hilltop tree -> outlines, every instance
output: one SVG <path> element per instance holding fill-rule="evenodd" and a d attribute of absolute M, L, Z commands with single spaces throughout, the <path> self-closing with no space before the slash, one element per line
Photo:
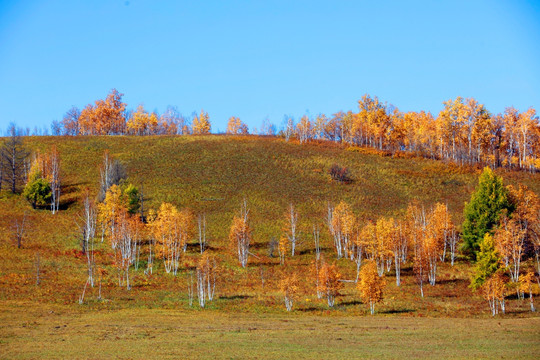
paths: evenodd
<path fill-rule="evenodd" d="M 158 134 L 160 131 L 160 122 L 158 117 L 156 113 L 149 114 L 144 108 L 142 104 L 138 106 L 136 111 L 132 114 L 130 119 L 126 123 L 126 130 L 128 134 L 137 135 L 145 135 Z"/>
<path fill-rule="evenodd" d="M 307 115 L 303 115 L 300 120 L 296 126 L 297 134 L 300 143 L 304 143 L 312 139 L 314 131 L 312 123 Z"/>
<path fill-rule="evenodd" d="M 248 133 L 248 129 L 247 125 L 240 120 L 240 118 L 234 116 L 229 118 L 227 126 L 226 134 L 233 135 L 247 135 Z"/>
<path fill-rule="evenodd" d="M 81 112 L 78 122 L 81 135 L 105 135 L 124 134 L 126 122 L 125 119 L 125 112 L 126 104 L 122 102 L 122 98 L 123 94 L 119 93 L 116 89 L 113 88 L 105 100 L 96 100 L 94 105 L 88 104 Z"/>
<path fill-rule="evenodd" d="M 492 233 L 499 220 L 500 214 L 504 210 L 511 212 L 512 208 L 508 200 L 507 191 L 503 184 L 502 178 L 494 174 L 490 168 L 486 167 L 480 177 L 478 187 L 471 197 L 470 202 L 466 204 L 464 211 L 464 222 L 462 228 L 463 246 L 463 250 L 466 251 L 475 259 L 479 250 L 479 244 L 485 233 L 488 232 Z"/>
<path fill-rule="evenodd" d="M 360 280 L 357 285 L 357 287 L 361 295 L 363 303 L 369 304 L 370 312 L 373 316 L 374 312 L 375 304 L 381 301 L 383 297 L 383 292 L 386 285 L 384 278 L 378 275 L 377 266 L 374 261 L 367 261 L 363 266 L 360 273 Z"/>
<path fill-rule="evenodd" d="M 71 109 L 66 112 L 61 123 L 63 130 L 63 135 L 76 136 L 80 134 L 79 120 L 81 112 L 77 107 L 73 106 Z"/>
<path fill-rule="evenodd" d="M 210 134 L 211 130 L 211 126 L 208 113 L 204 112 L 204 110 L 201 110 L 201 112 L 199 116 L 195 115 L 192 122 L 192 130 L 194 135 L 201 135 Z"/>
<path fill-rule="evenodd" d="M 172 135 L 176 134 L 185 135 L 190 133 L 189 127 L 185 119 L 179 112 L 177 108 L 169 105 L 161 116 L 160 118 L 162 130 L 163 133 Z"/>

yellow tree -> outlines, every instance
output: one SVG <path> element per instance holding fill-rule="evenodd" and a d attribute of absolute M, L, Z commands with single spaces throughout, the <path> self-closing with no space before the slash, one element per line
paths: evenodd
<path fill-rule="evenodd" d="M 455 161 L 461 160 L 464 153 L 464 150 L 462 136 L 463 129 L 466 122 L 466 111 L 463 97 L 458 97 L 454 100 L 450 100 L 443 102 L 444 108 L 440 113 L 437 120 L 440 126 L 441 145 L 444 145 L 441 149 L 441 155 L 445 158 L 450 158 Z"/>
<path fill-rule="evenodd" d="M 98 219 L 101 225 L 102 231 L 102 239 L 106 235 L 109 240 L 115 256 L 114 264 L 118 270 L 119 287 L 124 283 L 129 291 L 130 287 L 129 270 L 134 263 L 138 266 L 138 258 L 140 243 L 142 232 L 142 224 L 136 216 L 130 216 L 128 209 L 128 199 L 122 191 L 117 185 L 113 185 L 106 192 L 104 201 L 98 205 Z"/>
<path fill-rule="evenodd" d="M 211 255 L 206 251 L 202 254 L 198 263 L 196 271 L 197 275 L 197 289 L 199 304 L 203 309 L 205 306 L 206 300 L 211 301 L 213 300 L 215 292 L 216 279 L 219 272 L 217 263 L 215 257 Z"/>
<path fill-rule="evenodd" d="M 343 283 L 340 281 L 341 275 L 335 264 L 329 266 L 327 263 L 323 263 L 319 270 L 318 287 L 317 291 L 327 298 L 328 306 L 333 307 L 335 303 L 335 298 L 339 295 L 339 291 L 343 288 Z"/>
<path fill-rule="evenodd" d="M 284 234 L 281 235 L 278 245 L 278 251 L 280 259 L 280 264 L 284 266 L 286 254 L 288 250 L 289 241 L 288 237 Z"/>
<path fill-rule="evenodd" d="M 194 135 L 201 135 L 210 134 L 211 130 L 211 126 L 208 113 L 204 112 L 204 110 L 201 110 L 201 112 L 199 116 L 195 115 L 192 124 L 192 130 Z"/>
<path fill-rule="evenodd" d="M 249 252 L 249 248 L 252 237 L 251 233 L 251 229 L 248 222 L 248 216 L 249 212 L 246 200 L 244 200 L 240 213 L 240 216 L 235 216 L 230 229 L 229 238 L 232 251 L 237 253 L 239 261 L 242 267 L 246 267 L 248 262 Z"/>
<path fill-rule="evenodd" d="M 504 149 L 507 156 L 504 162 L 505 166 L 511 167 L 518 164 L 518 159 L 519 149 L 518 140 L 520 135 L 519 132 L 519 114 L 518 110 L 513 107 L 507 107 L 502 116 L 502 120 L 504 131 Z"/>
<path fill-rule="evenodd" d="M 534 271 L 530 271 L 525 274 L 525 275 L 521 277 L 519 284 L 519 290 L 524 293 L 526 292 L 529 293 L 529 299 L 530 307 L 532 312 L 535 312 L 535 308 L 533 298 L 533 288 L 536 284 Z"/>
<path fill-rule="evenodd" d="M 101 238 L 103 243 L 104 236 L 107 236 L 113 249 L 115 249 L 121 236 L 118 225 L 123 212 L 127 211 L 127 200 L 120 187 L 116 185 L 112 185 L 106 192 L 104 201 L 98 205 L 98 220 L 101 226 L 102 232 Z"/>
<path fill-rule="evenodd" d="M 34 154 L 28 175 L 27 181 L 30 182 L 40 178 L 45 179 L 50 187 L 50 198 L 51 202 L 50 204 L 52 213 L 55 214 L 59 208 L 59 201 L 61 188 L 60 177 L 60 157 L 56 145 L 52 145 L 50 152 L 49 152 L 43 154 L 38 151 Z"/>
<path fill-rule="evenodd" d="M 496 167 L 495 158 L 493 155 L 497 141 L 496 133 L 497 129 L 496 125 L 493 119 L 487 111 L 483 111 L 477 118 L 472 130 L 471 137 L 474 148 L 475 157 L 474 161 L 486 164 L 494 164 Z"/>
<path fill-rule="evenodd" d="M 80 114 L 78 122 L 80 133 L 84 135 L 103 135 L 122 134 L 125 130 L 125 117 L 124 115 L 126 104 L 122 102 L 122 98 L 123 94 L 119 93 L 115 88 L 109 94 L 105 100 L 97 100 L 94 105 L 89 104 Z"/>
<path fill-rule="evenodd" d="M 413 260 L 413 269 L 417 283 L 419 284 L 421 292 L 421 296 L 424 297 L 423 286 L 424 282 L 428 281 L 428 267 L 429 267 L 425 250 L 424 243 L 425 242 L 421 241 L 416 243 Z"/>
<path fill-rule="evenodd" d="M 156 242 L 158 254 L 162 256 L 166 273 L 172 272 L 176 276 L 178 269 L 181 254 L 184 250 L 192 230 L 192 217 L 188 210 L 179 211 L 174 205 L 168 203 L 162 203 L 155 217 L 150 224 L 154 238 Z"/>
<path fill-rule="evenodd" d="M 148 133 L 149 123 L 149 115 L 142 104 L 140 104 L 127 122 L 126 127 L 128 134 L 133 135 L 143 135 Z"/>
<path fill-rule="evenodd" d="M 236 117 L 232 116 L 234 117 L 230 117 L 228 121 L 226 133 L 230 135 L 247 135 L 248 133 L 248 129 L 247 125 L 240 120 L 240 118 Z"/>
<path fill-rule="evenodd" d="M 390 118 L 386 111 L 386 106 L 380 102 L 376 96 L 372 98 L 370 95 L 366 94 L 358 101 L 359 109 L 358 117 L 355 117 L 355 129 L 363 128 L 365 133 L 365 143 L 370 146 L 382 149 L 385 144 L 383 142 L 387 131 L 390 126 Z"/>
<path fill-rule="evenodd" d="M 135 263 L 138 267 L 138 257 L 140 244 L 142 224 L 138 217 L 130 215 L 125 208 L 122 208 L 118 216 L 118 234 L 117 245 L 115 249 L 115 264 L 119 271 L 119 287 L 125 282 L 127 290 L 131 290 L 129 271 L 131 265 Z"/>
<path fill-rule="evenodd" d="M 305 116 L 302 116 L 296 127 L 298 138 L 300 142 L 300 143 L 304 143 L 311 139 L 313 136 L 313 125 L 308 116 L 304 115 Z"/>
<path fill-rule="evenodd" d="M 357 286 L 363 302 L 369 304 L 370 312 L 373 316 L 374 312 L 375 304 L 379 302 L 383 299 L 383 294 L 386 283 L 383 277 L 378 276 L 377 266 L 375 262 L 370 260 L 363 265 L 360 274 L 360 280 Z"/>
<path fill-rule="evenodd" d="M 450 237 L 452 227 L 450 218 L 446 204 L 437 203 L 430 214 L 425 232 L 424 242 L 423 246 L 427 257 L 429 268 L 429 281 L 431 285 L 435 285 L 436 279 L 437 264 L 440 258 L 443 262 L 444 260 L 448 238 Z"/>
<path fill-rule="evenodd" d="M 368 259 L 374 261 L 377 266 L 379 276 L 383 275 L 385 267 L 389 269 L 393 254 L 392 248 L 393 238 L 395 234 L 394 220 L 390 218 L 388 219 L 380 217 L 375 223 L 368 222 L 361 232 L 361 241 Z"/>
<path fill-rule="evenodd" d="M 333 210 L 329 224 L 330 226 L 330 231 L 334 239 L 334 245 L 336 249 L 338 258 L 345 257 L 354 257 L 354 244 L 352 236 L 353 237 L 356 220 L 349 205 L 342 201 Z"/>
<path fill-rule="evenodd" d="M 313 127 L 313 131 L 315 139 L 323 139 L 327 138 L 326 135 L 326 128 L 328 121 L 327 117 L 323 114 L 319 114 L 316 118 Z"/>
<path fill-rule="evenodd" d="M 517 126 L 517 141 L 519 157 L 519 165 L 521 168 L 528 167 L 533 169 L 535 164 L 531 162 L 533 155 L 532 151 L 534 147 L 533 143 L 534 139 L 535 128 L 539 127 L 538 117 L 536 115 L 536 110 L 531 107 L 525 112 L 519 114 Z"/>
<path fill-rule="evenodd" d="M 292 273 L 284 276 L 284 277 L 280 282 L 280 289 L 283 293 L 285 304 L 287 311 L 291 311 L 299 289 L 298 279 L 296 273 Z"/>
<path fill-rule="evenodd" d="M 406 228 L 401 221 L 399 222 L 394 222 L 394 224 L 391 239 L 391 251 L 394 257 L 394 262 L 396 277 L 396 285 L 400 287 L 401 281 L 401 265 L 405 262 L 407 258 L 408 242 L 406 234 Z"/>
<path fill-rule="evenodd" d="M 538 226 L 540 211 L 540 201 L 537 195 L 525 186 L 521 185 L 516 189 L 511 185 L 507 187 L 510 202 L 515 205 L 515 209 L 509 219 L 506 215 L 501 217 L 500 225 L 495 234 L 496 247 L 505 261 L 505 265 L 509 268 L 512 282 L 518 282 L 521 262 L 527 247 L 534 245 L 533 240 L 538 234 L 536 233 Z"/>
<path fill-rule="evenodd" d="M 483 283 L 482 292 L 484 297 L 488 302 L 491 312 L 494 317 L 499 311 L 499 307 L 500 305 L 503 315 L 505 312 L 506 281 L 503 271 L 498 271 Z"/>

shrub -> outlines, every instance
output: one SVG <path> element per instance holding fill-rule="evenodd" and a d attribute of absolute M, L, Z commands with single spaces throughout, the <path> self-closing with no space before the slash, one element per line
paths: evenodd
<path fill-rule="evenodd" d="M 339 166 L 340 165 L 335 164 L 330 168 L 329 173 L 332 179 L 338 181 L 347 183 L 351 181 L 350 174 L 348 168 Z"/>
<path fill-rule="evenodd" d="M 23 192 L 23 196 L 29 201 L 35 210 L 38 206 L 44 206 L 49 204 L 52 194 L 51 188 L 48 180 L 40 177 L 37 177 L 32 180 L 28 182 Z"/>

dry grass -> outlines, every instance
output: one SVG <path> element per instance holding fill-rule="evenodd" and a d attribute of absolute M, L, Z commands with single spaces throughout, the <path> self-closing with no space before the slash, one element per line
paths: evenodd
<path fill-rule="evenodd" d="M 69 310 L 64 307 L 46 306 L 37 307 L 31 304 L 3 303 L 0 308 L 0 357 L 5 358 L 120 358 L 124 359 L 147 358 L 174 358 L 207 359 L 247 358 L 266 359 L 327 358 L 338 359 L 361 358 L 537 358 L 540 351 L 540 319 L 457 319 L 435 318 L 323 316 L 317 315 L 260 315 L 249 313 L 186 312 L 179 310 L 147 309 L 108 311 Z"/>

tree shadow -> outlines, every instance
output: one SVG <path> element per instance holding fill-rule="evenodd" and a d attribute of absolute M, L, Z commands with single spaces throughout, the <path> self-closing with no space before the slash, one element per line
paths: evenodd
<path fill-rule="evenodd" d="M 69 198 L 71 199 L 61 201 L 59 205 L 59 210 L 62 211 L 68 210 L 71 206 L 77 202 L 78 201 L 74 198 Z"/>
<path fill-rule="evenodd" d="M 391 309 L 389 310 L 381 311 L 378 313 L 387 314 L 395 314 L 412 313 L 417 311 L 413 309 Z"/>
<path fill-rule="evenodd" d="M 314 306 L 309 306 L 311 307 L 307 307 L 295 309 L 296 310 L 302 312 L 316 312 L 325 310 Z"/>
<path fill-rule="evenodd" d="M 442 279 L 437 281 L 436 283 L 441 285 L 448 284 L 456 284 L 463 283 L 467 284 L 469 281 L 465 279 L 462 279 L 457 278 L 453 279 Z"/>
<path fill-rule="evenodd" d="M 352 301 L 347 301 L 339 303 L 339 306 L 346 306 L 359 305 L 364 304 L 359 300 L 350 300 Z"/>
<path fill-rule="evenodd" d="M 229 296 L 221 296 L 218 298 L 225 300 L 243 300 L 254 297 L 250 295 L 231 295 Z"/>

